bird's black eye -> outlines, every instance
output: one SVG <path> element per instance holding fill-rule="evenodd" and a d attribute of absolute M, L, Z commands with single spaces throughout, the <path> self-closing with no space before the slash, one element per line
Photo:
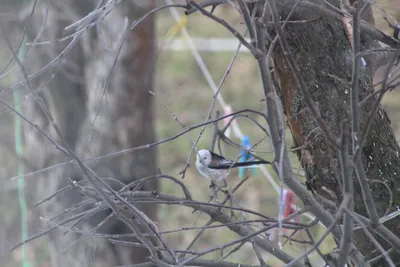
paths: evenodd
<path fill-rule="evenodd" d="M 207 157 L 204 157 L 204 159 L 207 159 Z"/>

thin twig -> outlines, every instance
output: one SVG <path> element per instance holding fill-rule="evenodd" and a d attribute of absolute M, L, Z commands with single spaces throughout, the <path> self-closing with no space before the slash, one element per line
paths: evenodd
<path fill-rule="evenodd" d="M 361 225 L 364 232 L 375 246 L 380 252 L 381 254 L 381 256 L 383 256 L 389 265 L 391 267 L 395 267 L 395 265 L 390 257 L 389 258 L 388 252 L 383 249 L 383 248 L 372 234 L 367 228 L 366 226 L 360 218 L 354 215 L 353 211 L 350 210 L 346 208 L 345 209 L 346 214 L 348 214 L 356 221 Z"/>
<path fill-rule="evenodd" d="M 361 153 L 356 153 L 357 150 L 362 151 L 363 143 L 359 142 L 360 122 L 360 109 L 361 109 L 359 101 L 359 84 L 360 66 L 362 57 L 359 55 L 360 47 L 360 15 L 366 6 L 366 2 L 363 8 L 358 8 L 353 16 L 353 52 L 354 56 L 353 60 L 352 81 L 351 94 L 350 101 L 352 121 L 352 147 L 356 168 L 356 172 L 362 191 L 363 200 L 372 223 L 375 225 L 379 222 L 379 216 L 376 209 L 366 175 L 364 166 L 361 157 Z"/>
<path fill-rule="evenodd" d="M 187 2 L 191 5 L 198 9 L 201 13 L 207 17 L 208 17 L 217 22 L 223 26 L 229 31 L 233 34 L 233 36 L 237 38 L 240 42 L 243 45 L 250 50 L 250 51 L 255 57 L 259 57 L 261 55 L 261 51 L 255 48 L 252 44 L 248 43 L 242 35 L 238 32 L 229 24 L 224 20 L 215 16 L 203 8 L 198 4 L 194 1 L 188 0 Z"/>
<path fill-rule="evenodd" d="M 354 192 L 353 185 L 353 167 L 349 159 L 349 127 L 346 120 L 341 122 L 341 130 L 342 134 L 341 141 L 341 147 L 339 151 L 340 164 L 342 169 L 343 191 L 343 196 L 346 196 L 348 199 L 348 206 L 344 207 L 352 211 L 354 210 L 354 205 L 353 196 Z M 347 263 L 350 252 L 350 248 L 352 243 L 353 230 L 353 226 L 354 226 L 352 217 L 345 212 L 343 222 L 343 233 L 341 238 L 340 245 L 338 261 L 338 266 L 343 266 Z"/>
<path fill-rule="evenodd" d="M 219 134 L 218 121 L 216 121 L 213 125 L 213 129 L 211 141 L 210 147 L 210 151 L 214 152 L 214 149 L 217 137 Z M 215 119 L 218 119 L 220 115 L 220 114 L 219 110 L 217 110 L 215 115 Z"/>
<path fill-rule="evenodd" d="M 238 114 L 247 112 L 252 113 L 258 114 L 260 112 L 249 109 L 244 109 L 239 111 L 228 114 L 219 118 L 215 120 L 212 120 L 192 126 L 181 132 L 171 137 L 158 141 L 152 143 L 139 146 L 132 148 L 125 149 L 121 150 L 101 156 L 87 159 L 80 160 L 85 163 L 94 162 L 98 162 L 104 160 L 109 159 L 120 156 L 137 151 L 142 150 L 148 149 L 168 142 L 174 140 L 187 133 L 196 129 L 213 123 L 236 115 Z M 33 172 L 17 176 L 12 177 L 11 180 L 13 180 L 24 177 L 24 178 L 33 176 L 44 172 L 49 171 L 55 168 L 64 166 L 70 164 L 75 164 L 77 160 L 71 160 L 49 166 Z M 23 118 L 27 122 L 31 124 L 34 128 L 36 126 L 38 131 L 42 131 L 39 127 L 32 123 L 28 120 Z M 0 102 L 7 106 L 10 108 L 12 107 L 0 99 Z M 62 149 L 63 148 L 56 143 L 53 144 L 56 145 Z M 15 109 L 10 109 L 14 112 Z"/>
<path fill-rule="evenodd" d="M 335 216 L 334 220 L 331 224 L 326 230 L 325 232 L 317 242 L 309 249 L 304 253 L 299 256 L 292 261 L 285 265 L 286 266 L 292 266 L 292 265 L 308 255 L 315 250 L 315 248 L 319 246 L 323 241 L 332 231 L 342 216 L 342 215 L 350 200 L 349 196 L 345 195 L 343 200 Z"/>

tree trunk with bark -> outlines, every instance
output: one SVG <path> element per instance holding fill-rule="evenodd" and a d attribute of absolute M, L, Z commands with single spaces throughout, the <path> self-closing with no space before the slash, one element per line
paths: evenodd
<path fill-rule="evenodd" d="M 289 21 L 300 20 L 295 23 L 288 23 L 285 30 L 290 49 L 300 69 L 299 75 L 303 78 L 321 115 L 333 133 L 339 136 L 340 132 L 339 125 L 344 119 L 348 120 L 351 133 L 350 104 L 350 95 L 353 59 L 352 47 L 342 19 L 320 16 L 318 10 L 298 8 Z M 274 55 L 274 61 L 280 81 L 279 93 L 282 99 L 289 127 L 294 139 L 295 146 L 299 148 L 296 153 L 305 171 L 307 180 L 316 187 L 317 193 L 338 203 L 342 201 L 341 173 L 338 152 L 333 146 L 329 145 L 323 133 L 319 130 L 313 117 L 306 105 L 300 90 L 296 85 L 293 75 L 288 66 L 281 48 L 277 44 Z M 376 115 L 362 151 L 362 160 L 371 189 L 374 201 L 380 216 L 393 211 L 400 205 L 400 149 L 391 128 L 390 121 L 384 110 L 380 108 Z M 374 92 L 373 85 L 374 58 L 365 56 L 366 66 L 362 64 L 359 79 L 360 101 Z M 354 236 L 357 246 L 363 254 L 369 258 L 378 255 L 370 253 L 377 248 L 364 236 L 362 230 L 357 230 Z M 358 181 L 353 174 L 355 187 L 354 194 L 355 211 L 368 217 Z M 361 111 L 361 129 L 363 129 L 376 98 L 374 97 L 362 104 Z M 384 224 L 396 235 L 400 237 L 400 216 Z M 362 51 L 370 48 L 375 44 L 362 34 L 361 39 Z M 281 9 L 281 21 L 285 20 L 290 10 Z M 387 266 L 385 260 L 377 262 L 372 266 Z M 392 255 L 393 261 L 399 263 L 400 255 Z M 337 7 L 339 1 L 332 1 Z M 392 195 L 394 203 L 389 203 Z"/>
<path fill-rule="evenodd" d="M 119 50 L 125 30 L 136 20 L 154 8 L 154 1 L 129 1 L 117 7 L 99 23 L 97 30 L 87 30 L 67 55 L 64 61 L 50 71 L 50 75 L 57 72 L 41 95 L 58 123 L 69 145 L 81 159 L 95 157 L 154 142 L 153 111 L 152 95 L 148 93 L 153 89 L 155 42 L 154 15 L 148 18 L 132 31 L 128 33 L 121 50 Z M 62 254 L 59 253 L 83 235 L 70 232 L 66 235 L 59 231 L 51 235 L 51 247 L 55 266 L 107 266 L 126 265 L 143 262 L 149 254 L 145 249 L 128 247 L 113 244 L 105 238 L 94 237 L 89 234 Z M 102 178 L 112 178 L 126 184 L 140 178 L 156 174 L 156 152 L 155 147 L 138 152 L 107 159 L 88 165 Z M 56 39 L 65 34 L 64 27 L 87 15 L 94 8 L 89 1 L 71 1 L 55 1 L 50 8 L 47 24 L 52 26 L 47 33 L 47 39 Z M 33 128 L 26 128 L 27 134 L 26 145 L 29 158 L 34 160 L 35 169 L 39 169 L 62 161 L 71 160 L 59 152 Z M 51 194 L 57 189 L 68 185 L 69 178 L 76 181 L 83 180 L 83 172 L 76 166 L 69 165 L 44 174 L 38 185 L 39 199 Z M 84 198 L 70 190 L 69 193 L 58 196 L 56 202 L 52 201 L 45 207 L 48 218 L 80 202 Z M 58 140 L 51 126 L 40 111 L 33 99 L 24 105 L 24 111 L 35 117 L 34 122 L 51 135 L 54 139 Z M 107 234 L 132 234 L 132 231 L 116 219 L 112 219 L 97 230 Z M 41 52 L 41 65 L 50 60 L 67 46 L 68 42 L 51 46 L 44 46 Z M 90 230 L 103 220 L 111 211 L 106 211 L 90 217 L 78 227 Z M 138 208 L 145 212 L 149 218 L 154 220 L 156 216 L 156 208 L 152 205 L 138 205 Z M 154 180 L 143 185 L 144 190 L 157 190 L 157 184 Z M 31 39 L 35 37 L 43 19 L 40 15 L 36 22 Z M 46 82 L 47 75 L 35 80 L 35 89 Z M 111 187 L 119 188 L 116 182 L 110 182 Z M 36 7 L 45 11 L 46 5 Z M 113 65 L 117 55 L 119 60 Z"/>

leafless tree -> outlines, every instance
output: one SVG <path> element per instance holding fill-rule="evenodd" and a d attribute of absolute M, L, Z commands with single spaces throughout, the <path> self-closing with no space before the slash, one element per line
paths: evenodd
<path fill-rule="evenodd" d="M 70 43 L 50 57 L 64 60 L 66 48 L 77 53 L 76 60 L 82 59 L 85 47 L 90 51 L 92 61 L 86 70 L 79 70 L 80 64 L 75 65 L 74 74 L 85 78 L 88 87 L 102 90 L 83 90 L 77 85 L 68 85 L 78 92 L 77 105 L 85 108 L 85 120 L 100 120 L 100 124 L 92 123 L 91 133 L 100 135 L 87 148 L 87 136 L 75 132 L 67 134 L 69 120 L 56 117 L 70 115 L 62 104 L 70 97 L 61 86 L 50 92 L 54 99 L 48 100 L 37 91 L 42 85 L 33 78 L 41 74 L 40 70 L 31 71 L 18 58 L 11 43 L 7 41 L 16 65 L 23 75 L 22 84 L 26 85 L 34 98 L 27 114 L 40 113 L 43 122 L 35 123 L 1 99 L 2 104 L 19 115 L 35 130 L 30 142 L 30 158 L 39 150 L 35 145 L 53 145 L 66 160 L 63 164 L 51 154 L 38 168 L 54 164 L 51 169 L 60 168 L 59 175 L 64 177 L 64 189 L 71 200 L 68 209 L 48 221 L 50 228 L 26 240 L 27 242 L 56 230 L 73 232 L 80 236 L 77 240 L 95 238 L 134 254 L 141 247 L 147 253 L 136 266 L 255 266 L 250 262 L 233 262 L 226 259 L 250 244 L 259 267 L 273 265 L 264 259 L 267 252 L 286 266 L 312 266 L 307 256 L 315 251 L 328 266 L 400 266 L 399 194 L 400 186 L 397 176 L 400 171 L 399 148 L 381 101 L 385 93 L 399 86 L 400 42 L 398 38 L 398 24 L 391 22 L 394 34 L 390 36 L 375 27 L 370 2 L 275 0 L 229 1 L 225 0 L 197 1 L 188 0 L 180 4 L 145 6 L 140 1 L 129 3 L 113 0 L 101 3 L 85 15 L 76 15 L 76 20 L 59 26 L 68 32 L 64 39 Z M 250 50 L 258 67 L 266 105 L 266 113 L 247 109 L 211 119 L 210 115 L 205 122 L 187 128 L 170 109 L 175 121 L 183 127 L 182 132 L 167 139 L 155 141 L 145 121 L 151 119 L 150 94 L 141 87 L 150 86 L 154 58 L 141 56 L 154 54 L 151 34 L 152 18 L 157 11 L 176 7 L 189 16 L 198 12 L 226 28 L 244 46 Z M 243 149 L 225 135 L 226 128 L 218 128 L 218 121 L 230 118 L 230 122 L 239 116 L 249 119 L 268 136 L 273 152 L 273 168 L 279 178 L 302 202 L 301 208 L 283 220 L 268 217 L 260 211 L 241 206 L 235 198 L 235 192 L 246 184 L 247 178 L 228 191 L 225 199 L 215 202 L 196 201 L 181 179 L 155 171 L 154 149 L 161 144 L 169 142 L 207 125 L 213 126 L 212 151 L 217 141 Z M 163 222 L 155 218 L 155 214 L 143 208 L 143 203 L 152 207 L 170 204 L 186 211 L 185 207 L 208 215 L 210 219 L 203 227 L 179 227 L 171 231 L 160 230 Z M 267 236 L 270 229 L 290 229 L 294 234 L 302 230 L 308 235 L 306 252 L 293 257 Z M 233 240 L 201 249 L 194 249 L 195 244 L 204 233 L 217 228 L 237 234 Z M 224 3 L 237 11 L 246 26 L 250 41 L 224 19 L 215 15 L 213 11 Z M 285 139 L 286 124 L 293 136 L 296 154 L 305 173 L 306 183 L 301 183 L 294 174 Z M 165 235 L 198 229 L 196 237 L 183 249 L 167 242 Z M 182 190 L 180 195 L 167 194 L 155 188 L 155 182 L 165 178 Z M 324 255 L 318 247 L 328 235 L 333 236 L 336 248 Z M 319 223 L 325 226 L 325 233 L 316 241 L 310 233 L 310 228 Z M 100 253 L 91 258 L 98 267 L 103 260 L 109 264 L 124 264 L 129 261 L 107 261 L 104 254 Z M 312 214 L 314 219 L 306 223 L 297 223 L 290 220 L 306 213 Z M 209 115 L 213 114 L 219 90 L 234 61 L 231 61 L 211 105 Z M 385 70 L 382 80 L 374 84 L 373 75 L 381 65 Z M 117 223 L 127 229 L 120 233 L 121 226 L 115 227 L 106 234 L 99 230 L 106 225 L 113 225 Z M 72 248 L 82 252 L 87 245 L 68 240 Z M 51 203 L 64 192 L 58 191 L 40 203 Z M 217 251 L 221 254 L 219 260 L 207 260 L 204 256 Z M 144 71 L 141 77 L 132 79 L 128 73 Z M 104 96 L 108 98 L 109 107 L 98 106 Z M 95 225 L 88 229 L 82 222 L 90 218 Z M 91 41 L 91 34 L 98 38 L 95 43 L 84 43 L 85 36 Z M 76 257 L 78 264 L 88 264 L 87 259 Z M 290 235 L 285 239 L 301 243 Z M 134 175 L 127 173 L 133 163 Z M 262 124 L 255 120 L 254 116 L 262 118 Z M 147 42 L 134 45 L 141 38 Z M 182 170 L 182 179 L 189 165 Z M 67 83 L 59 79 L 58 84 Z"/>
<path fill-rule="evenodd" d="M 23 83 L 26 89 L 20 93 L 29 98 L 22 102 L 23 109 L 21 115 L 41 129 L 37 131 L 26 123 L 25 150 L 24 156 L 30 164 L 30 171 L 41 170 L 45 167 L 71 159 L 71 155 L 84 159 L 90 158 L 153 142 L 154 138 L 152 97 L 147 92 L 153 90 L 153 66 L 155 45 L 154 32 L 154 17 L 150 18 L 131 31 L 126 27 L 154 7 L 154 1 L 147 1 L 138 5 L 133 2 L 117 5 L 117 2 L 108 3 L 102 12 L 94 12 L 76 26 L 67 27 L 94 10 L 101 7 L 90 1 L 34 1 L 28 4 L 18 3 L 22 9 L 19 13 L 26 25 L 27 53 L 25 58 L 12 59 L 10 66 L 22 72 L 23 81 L 2 90 L 3 97 Z M 58 266 L 108 266 L 135 263 L 144 261 L 147 254 L 144 249 L 131 250 L 121 246 L 116 246 L 103 239 L 87 238 L 81 242 L 86 235 L 74 234 L 65 235 L 64 231 L 53 232 L 50 237 L 54 264 Z M 123 157 L 117 157 L 100 162 L 90 163 L 90 170 L 100 177 L 105 178 L 110 187 L 115 187 L 157 173 L 155 147 L 138 154 L 132 153 Z M 72 181 L 80 181 L 84 184 L 84 176 L 78 168 L 70 164 L 63 168 L 57 168 L 52 171 L 40 174 L 41 178 L 27 183 L 33 188 L 37 188 L 37 196 L 31 196 L 36 190 L 28 192 L 29 197 L 36 199 L 63 189 Z M 94 201 L 87 201 L 76 191 L 59 195 L 56 201 L 41 206 L 45 215 L 53 219 L 45 224 L 51 225 L 54 220 L 64 220 L 63 211 L 81 201 L 87 202 L 79 208 L 91 211 L 96 206 Z M 121 221 L 109 218 L 110 210 L 102 209 L 101 213 L 95 212 L 80 221 L 88 229 L 92 229 L 102 220 L 108 220 L 97 230 L 113 233 L 126 234 L 131 232 Z M 13 31 L 18 33 L 18 42 L 23 39 L 13 22 L 3 24 L 3 40 L 9 43 L 8 48 L 16 57 L 16 41 L 8 33 Z M 139 208 L 155 221 L 156 207 L 143 204 Z M 142 189 L 151 191 L 158 188 L 155 180 L 144 185 Z M 93 251 L 91 256 L 87 255 L 88 247 Z M 16 7 L 10 4 L 10 9 L 16 11 Z"/>

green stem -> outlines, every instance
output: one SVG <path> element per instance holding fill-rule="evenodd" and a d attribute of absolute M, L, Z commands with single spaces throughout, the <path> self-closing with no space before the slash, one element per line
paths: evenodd
<path fill-rule="evenodd" d="M 24 175 L 24 153 L 22 141 L 22 131 L 23 127 L 21 118 L 15 113 L 15 126 L 14 130 L 15 148 L 16 153 L 17 157 L 17 168 L 18 176 Z M 21 237 L 22 241 L 28 239 L 28 228 L 27 211 L 27 207 L 24 190 L 24 178 L 22 177 L 18 179 L 18 199 L 20 208 L 21 228 Z M 20 113 L 22 113 L 21 101 L 19 92 L 16 88 L 13 92 L 14 103 L 16 110 Z M 26 254 L 26 247 L 24 244 L 21 249 L 22 249 L 22 267 L 30 267 L 31 264 Z M 22 62 L 25 52 L 26 36 L 24 36 L 23 42 L 21 47 L 18 53 L 18 57 Z"/>

